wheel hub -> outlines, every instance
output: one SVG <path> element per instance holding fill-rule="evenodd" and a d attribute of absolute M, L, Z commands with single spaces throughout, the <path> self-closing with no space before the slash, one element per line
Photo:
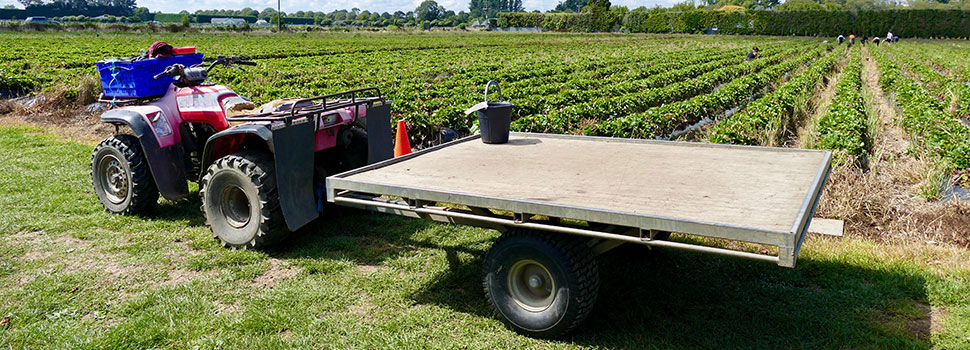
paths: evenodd
<path fill-rule="evenodd" d="M 113 155 L 110 154 L 103 157 L 99 165 L 99 169 L 101 186 L 105 191 L 106 197 L 111 203 L 118 204 L 125 200 L 129 191 L 129 181 L 127 172 L 124 168 L 119 160 Z"/>
<path fill-rule="evenodd" d="M 539 262 L 532 260 L 521 260 L 512 265 L 508 274 L 508 287 L 513 300 L 521 307 L 527 310 L 535 312 L 541 311 L 551 306 L 555 298 L 555 282 L 547 268 Z"/>
<path fill-rule="evenodd" d="M 239 186 L 231 185 L 225 188 L 222 193 L 221 210 L 229 225 L 238 229 L 244 227 L 249 223 L 251 216 L 251 209 L 249 200 L 244 191 Z"/>

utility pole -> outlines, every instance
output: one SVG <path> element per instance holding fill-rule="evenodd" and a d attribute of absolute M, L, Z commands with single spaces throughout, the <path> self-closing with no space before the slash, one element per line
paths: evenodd
<path fill-rule="evenodd" d="M 486 0 L 486 5 L 483 9 L 485 16 L 485 21 L 487 30 L 488 29 L 490 29 L 490 23 L 488 19 L 488 10 L 489 10 L 487 1 Z"/>
<path fill-rule="evenodd" d="M 281 0 L 278 0 L 278 12 L 277 16 L 278 28 L 279 31 L 282 31 L 281 12 Z"/>

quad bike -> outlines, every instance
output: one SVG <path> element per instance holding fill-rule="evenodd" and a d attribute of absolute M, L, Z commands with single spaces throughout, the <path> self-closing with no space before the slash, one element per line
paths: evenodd
<path fill-rule="evenodd" d="M 214 236 L 225 246 L 235 248 L 255 247 L 273 243 L 312 221 L 326 208 L 325 176 L 391 158 L 393 152 L 389 117 L 391 104 L 376 88 L 365 88 L 317 97 L 276 101 L 259 108 L 227 87 L 205 82 L 210 71 L 218 66 L 233 67 L 256 64 L 237 57 L 220 57 L 210 64 L 187 67 L 180 64 L 171 65 L 154 77 L 169 76 L 176 78 L 164 95 L 155 98 L 111 101 L 120 107 L 101 114 L 101 121 L 116 125 L 116 133 L 102 141 L 94 150 L 91 163 L 92 183 L 99 200 L 108 212 L 126 215 L 146 214 L 154 208 L 160 195 L 170 201 L 188 197 L 188 181 L 198 182 L 203 211 Z"/>

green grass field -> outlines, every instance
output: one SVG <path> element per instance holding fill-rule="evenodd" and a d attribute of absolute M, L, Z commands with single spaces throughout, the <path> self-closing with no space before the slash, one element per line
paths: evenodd
<path fill-rule="evenodd" d="M 285 244 L 264 252 L 223 250 L 209 235 L 196 195 L 179 202 L 162 201 L 155 217 L 123 217 L 104 213 L 90 187 L 88 161 L 93 145 L 66 141 L 34 129 L 0 127 L 0 274 L 0 317 L 7 321 L 0 328 L 0 348 L 68 349 L 87 348 L 456 348 L 803 349 L 970 349 L 970 251 L 926 244 L 888 245 L 857 238 L 809 238 L 794 269 L 709 255 L 625 246 L 601 256 L 602 282 L 597 308 L 582 327 L 564 339 L 546 342 L 517 335 L 490 315 L 480 284 L 481 259 L 498 232 L 373 214 L 347 213 L 315 222 Z"/>

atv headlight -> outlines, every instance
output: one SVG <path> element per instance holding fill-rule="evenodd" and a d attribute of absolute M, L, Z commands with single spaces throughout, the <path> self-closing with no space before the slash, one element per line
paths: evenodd
<path fill-rule="evenodd" d="M 159 111 L 148 115 L 149 119 L 152 123 L 155 134 L 159 137 L 164 137 L 172 134 L 172 129 L 167 120 L 163 112 Z"/>

